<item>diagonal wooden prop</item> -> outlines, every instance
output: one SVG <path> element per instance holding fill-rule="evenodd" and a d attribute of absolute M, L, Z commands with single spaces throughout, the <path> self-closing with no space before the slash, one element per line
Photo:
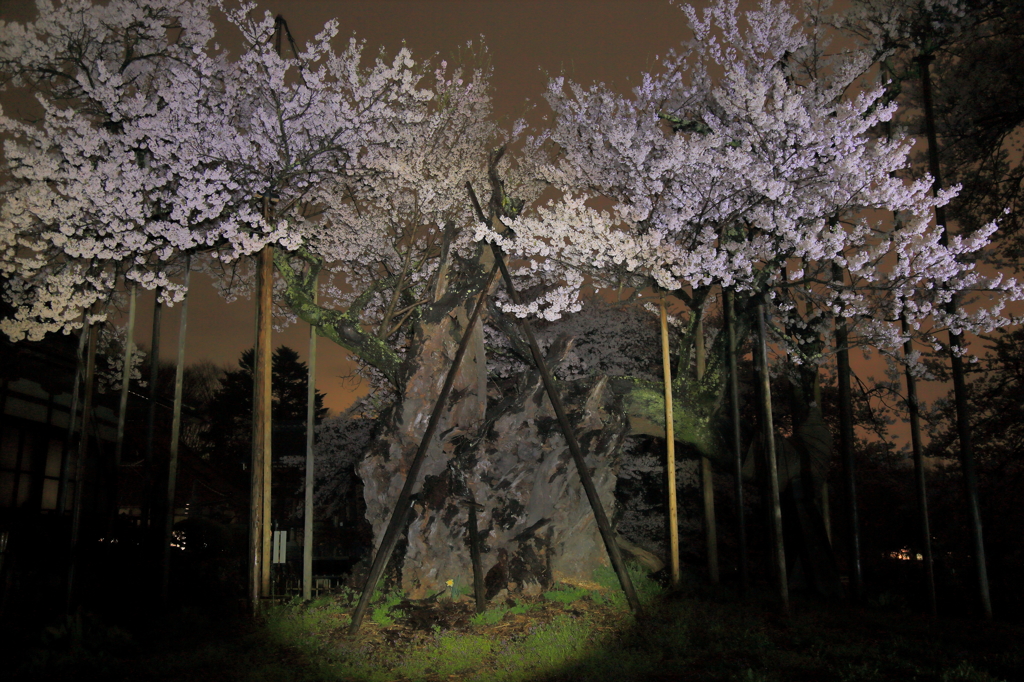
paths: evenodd
<path fill-rule="evenodd" d="M 482 290 L 476 306 L 468 322 L 458 349 L 435 405 L 418 449 L 412 461 L 403 487 L 373 563 L 357 607 L 353 613 L 349 633 L 353 634 L 359 629 L 371 596 L 393 552 L 413 502 L 413 490 L 418 481 L 418 474 L 439 421 L 445 404 L 452 388 L 460 366 L 469 346 L 471 333 L 485 305 L 487 293 L 496 276 L 497 266 L 491 272 Z"/>
<path fill-rule="evenodd" d="M 539 372 L 578 472 L 611 562 L 615 570 L 631 609 L 636 614 L 640 613 L 641 607 L 623 560 L 611 526 L 597 492 L 580 447 L 567 417 L 553 378 L 541 353 L 531 326 L 526 318 L 519 320 L 520 327 L 527 338 L 535 364 Z M 499 247 L 491 243 L 496 263 L 500 267 L 510 301 L 519 306 L 521 302 Z M 466 186 L 479 219 L 490 227 L 491 222 L 484 214 L 471 184 L 467 181 Z M 491 160 L 491 172 L 493 173 L 503 149 Z"/>

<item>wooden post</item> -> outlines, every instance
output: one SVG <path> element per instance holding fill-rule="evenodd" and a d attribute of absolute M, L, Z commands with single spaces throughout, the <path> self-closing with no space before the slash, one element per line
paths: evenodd
<path fill-rule="evenodd" d="M 303 553 L 302 598 L 307 602 L 311 597 L 313 546 L 313 524 L 314 508 L 313 504 L 314 482 L 314 437 L 316 390 L 315 386 L 316 364 L 316 328 L 311 323 L 310 330 L 307 384 L 306 444 L 304 517 L 303 534 Z M 317 303 L 318 288 L 316 279 L 313 281 L 313 305 Z"/>
<path fill-rule="evenodd" d="M 681 581 L 681 573 L 679 557 L 678 521 L 674 436 L 673 400 L 665 292 L 661 292 L 660 303 L 661 331 L 666 433 L 667 460 L 666 465 L 668 488 L 668 507 L 671 579 L 673 586 L 678 587 Z"/>
<path fill-rule="evenodd" d="M 169 598 L 169 583 L 171 552 L 171 543 L 173 535 L 176 483 L 180 437 L 182 400 L 183 396 L 183 374 L 185 358 L 185 347 L 187 328 L 187 309 L 190 274 L 190 257 L 186 254 L 184 279 L 185 295 L 181 304 L 181 315 L 179 328 L 171 436 L 169 453 L 166 496 L 166 511 L 164 527 L 162 573 L 161 578 L 161 595 L 166 606 Z"/>
<path fill-rule="evenodd" d="M 253 449 L 251 486 L 250 569 L 250 598 L 253 611 L 258 610 L 261 597 L 269 595 L 270 589 L 271 516 L 270 511 L 272 399 L 271 334 L 273 269 L 273 247 L 266 245 L 258 255 L 257 286 L 257 334 L 254 357 Z M 264 197 L 265 209 L 269 199 Z"/>
<path fill-rule="evenodd" d="M 726 290 L 725 295 L 725 314 L 728 339 L 728 352 L 732 430 L 736 509 L 738 524 L 738 541 L 740 590 L 744 594 L 749 587 L 749 574 L 746 535 L 742 470 L 743 466 L 742 435 L 740 426 L 738 365 L 737 360 L 738 347 L 735 326 L 735 299 L 733 290 Z"/>
<path fill-rule="evenodd" d="M 706 457 L 701 457 L 701 475 L 707 554 L 708 570 L 710 583 L 716 586 L 719 582 L 719 569 L 716 522 L 715 514 L 713 472 L 710 459 Z M 698 382 L 702 381 L 706 368 L 706 356 L 703 324 L 702 320 L 697 323 L 695 348 L 696 352 L 696 373 Z"/>
<path fill-rule="evenodd" d="M 760 376 L 763 402 L 762 409 L 765 423 L 764 427 L 768 465 L 768 475 L 772 508 L 773 556 L 775 560 L 779 595 L 782 602 L 782 612 L 788 615 L 789 609 L 788 581 L 785 556 L 776 451 L 772 407 L 767 344 L 767 333 L 765 317 L 765 303 L 760 303 L 757 307 L 760 359 Z"/>
<path fill-rule="evenodd" d="M 66 453 L 61 462 L 59 489 L 57 507 L 58 514 L 63 515 L 67 508 L 67 502 L 72 455 L 71 447 L 74 441 L 74 436 L 78 420 L 78 407 L 80 388 L 85 368 L 85 351 L 90 328 L 83 324 L 79 337 L 79 342 L 77 352 L 76 367 L 69 411 L 69 421 L 65 449 Z"/>
<path fill-rule="evenodd" d="M 835 317 L 835 327 L 838 389 L 839 393 L 840 449 L 843 466 L 846 496 L 848 528 L 848 552 L 851 593 L 853 601 L 859 602 L 863 595 L 863 581 L 861 565 L 859 521 L 856 487 L 855 462 L 853 448 L 854 434 L 848 332 L 846 319 L 842 315 Z M 842 268 L 833 263 L 833 280 L 842 283 L 844 277 Z"/>
<path fill-rule="evenodd" d="M 908 362 L 905 367 L 905 375 L 907 386 L 907 406 L 910 423 L 917 503 L 920 523 L 923 556 L 929 612 L 932 618 L 937 617 L 937 606 L 932 553 L 923 450 L 920 429 L 919 404 L 916 387 L 916 380 L 909 363 L 909 359 L 913 352 L 913 344 L 905 318 L 901 318 L 902 330 L 906 338 L 904 345 L 904 355 Z"/>
<path fill-rule="evenodd" d="M 486 601 L 484 579 L 484 574 L 482 568 L 480 540 L 478 528 L 477 511 L 479 506 L 471 496 L 467 501 L 468 507 L 468 531 L 473 572 L 474 592 L 476 613 L 483 613 L 486 609 Z"/>
<path fill-rule="evenodd" d="M 832 533 L 830 509 L 830 505 L 829 484 L 827 478 L 822 482 L 821 493 L 821 498 L 823 521 L 828 541 L 831 547 L 833 542 L 832 537 Z"/>
<path fill-rule="evenodd" d="M 162 305 L 160 298 L 163 290 L 157 288 L 154 293 L 154 303 L 150 355 L 149 400 L 147 416 L 147 431 L 144 472 L 145 476 L 145 498 L 143 502 L 143 509 L 142 520 L 147 529 L 146 533 L 148 542 L 152 543 L 153 506 L 151 499 L 156 495 L 154 476 L 155 465 L 154 458 L 157 404 L 159 384 L 160 346 Z M 154 556 L 152 560 L 157 561 Z"/>

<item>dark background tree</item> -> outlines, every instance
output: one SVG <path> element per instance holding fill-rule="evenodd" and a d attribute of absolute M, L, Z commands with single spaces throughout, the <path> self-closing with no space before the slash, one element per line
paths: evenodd
<path fill-rule="evenodd" d="M 244 486 L 248 480 L 248 467 L 251 455 L 254 350 L 245 350 L 238 362 L 238 369 L 225 371 L 219 387 L 214 393 L 207 408 L 207 426 L 201 438 L 202 447 L 216 466 L 222 469 Z M 307 392 L 307 365 L 299 360 L 298 352 L 286 346 L 280 346 L 273 352 L 272 367 L 272 419 L 274 424 L 273 447 L 275 463 L 285 457 L 303 455 L 305 446 L 305 427 Z M 316 391 L 315 419 L 318 424 L 328 413 L 323 405 L 324 393 Z"/>
<path fill-rule="evenodd" d="M 1024 411 L 1020 399 L 1024 386 L 1024 329 L 1015 329 L 988 337 L 988 352 L 976 363 L 969 366 L 969 397 L 971 424 L 977 440 L 977 458 L 981 511 L 986 530 L 987 557 L 993 589 L 1008 611 L 1014 611 L 1024 604 L 1024 593 L 1019 579 L 1024 571 L 1024 542 L 1020 530 L 1024 525 L 1024 516 L 1020 504 L 1024 491 Z M 948 396 L 938 402 L 930 420 L 931 441 L 927 454 L 937 460 L 935 479 L 935 536 L 945 547 L 954 548 L 963 546 L 966 530 L 955 514 L 963 494 L 955 487 L 955 432 L 950 426 L 952 403 Z M 958 553 L 948 559 L 943 572 L 948 581 L 957 581 L 963 569 L 956 560 Z"/>

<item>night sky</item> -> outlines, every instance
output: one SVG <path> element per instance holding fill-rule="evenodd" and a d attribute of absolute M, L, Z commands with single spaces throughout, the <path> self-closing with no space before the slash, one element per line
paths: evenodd
<path fill-rule="evenodd" d="M 468 41 L 479 42 L 482 35 L 492 57 L 495 114 L 507 121 L 524 115 L 533 104 L 533 121 L 548 110 L 541 97 L 548 77 L 562 73 L 585 84 L 600 80 L 626 92 L 660 56 L 686 38 L 685 18 L 668 0 L 340 0 L 290 0 L 286 2 L 258 2 L 259 9 L 285 16 L 294 39 L 300 46 L 320 31 L 327 20 L 337 17 L 341 25 L 336 45 L 342 45 L 351 34 L 367 41 L 369 57 L 382 46 L 393 55 L 405 41 L 416 59 L 450 58 Z M 190 299 L 186 363 L 208 358 L 217 364 L 233 364 L 254 341 L 254 308 L 251 299 L 225 304 L 203 275 L 194 275 Z M 346 352 L 328 340 L 318 340 L 317 388 L 326 393 L 326 405 L 334 411 L 344 410 L 361 391 L 339 377 L 351 375 L 355 366 L 346 360 Z M 179 321 L 178 308 L 166 310 L 162 321 L 161 357 L 173 362 Z M 308 327 L 300 323 L 274 335 L 274 346 L 285 344 L 298 350 L 304 361 L 308 353 Z M 153 294 L 141 294 L 135 339 L 144 349 L 150 345 Z M 23 0 L 0 0 L 0 20 L 27 21 L 35 17 L 34 3 Z M 27 104 L 5 92 L 0 95 L 5 112 L 24 115 Z"/>
<path fill-rule="evenodd" d="M 482 35 L 492 59 L 495 115 L 505 122 L 524 116 L 534 123 L 549 111 L 542 97 L 548 77 L 563 74 L 586 85 L 598 80 L 626 93 L 645 71 L 651 70 L 657 58 L 690 37 L 682 12 L 668 0 L 338 0 L 292 0 L 288 2 L 258 2 L 259 8 L 285 16 L 293 37 L 300 46 L 317 34 L 327 20 L 337 17 L 341 25 L 335 46 L 341 46 L 352 35 L 367 41 L 367 58 L 373 57 L 381 46 L 392 56 L 405 42 L 417 60 L 433 58 L 449 59 L 468 41 L 479 42 Z M 189 331 L 186 362 L 205 359 L 234 366 L 243 350 L 254 345 L 254 303 L 245 299 L 226 305 L 203 275 L 194 274 L 189 309 Z M 318 339 L 317 388 L 326 394 L 326 404 L 334 413 L 344 409 L 366 390 L 352 377 L 356 365 L 346 359 L 346 351 L 326 339 Z M 300 323 L 274 334 L 274 346 L 285 344 L 297 350 L 304 362 L 308 354 L 308 327 Z M 178 308 L 164 310 L 161 357 L 174 362 L 179 320 Z M 150 346 L 153 294 L 141 294 L 135 339 L 144 349 Z M 34 3 L 23 0 L 0 0 L 0 19 L 22 21 L 34 18 Z M 881 361 L 867 362 L 854 352 L 855 371 L 865 379 L 884 375 Z M 0 92 L 0 101 L 8 114 L 25 115 L 32 104 Z M 931 400 L 948 390 L 944 385 L 925 382 L 919 386 L 922 399 Z"/>

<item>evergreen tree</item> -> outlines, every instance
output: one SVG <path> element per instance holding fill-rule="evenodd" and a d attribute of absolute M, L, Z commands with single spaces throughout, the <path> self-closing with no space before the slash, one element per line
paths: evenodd
<path fill-rule="evenodd" d="M 211 459 L 239 478 L 245 478 L 251 454 L 254 350 L 248 349 L 242 353 L 236 370 L 226 371 L 220 385 L 209 404 L 209 426 L 204 439 L 204 446 Z M 280 346 L 274 351 L 272 365 L 272 414 L 276 444 L 283 430 L 296 430 L 300 441 L 304 438 L 307 392 L 307 365 L 300 361 L 296 351 L 286 346 Z M 317 424 L 327 415 L 327 409 L 323 405 L 324 393 L 316 391 L 315 417 Z M 279 447 L 274 457 L 295 453 L 281 452 Z M 293 438 L 287 438 L 283 444 L 290 445 Z"/>

